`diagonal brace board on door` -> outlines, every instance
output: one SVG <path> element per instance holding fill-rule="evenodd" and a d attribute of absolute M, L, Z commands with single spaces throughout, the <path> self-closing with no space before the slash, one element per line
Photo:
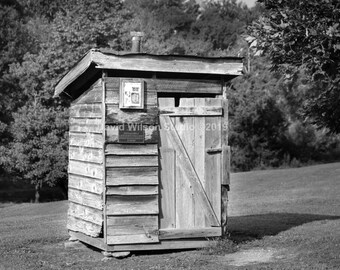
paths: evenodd
<path fill-rule="evenodd" d="M 178 157 L 181 162 L 180 166 L 183 172 L 187 177 L 194 190 L 193 194 L 197 197 L 197 200 L 205 211 L 204 212 L 211 224 L 211 226 L 220 226 L 219 220 L 215 213 L 209 200 L 205 192 L 200 179 L 197 174 L 193 165 L 177 132 L 169 116 L 160 115 L 161 125 L 168 129 L 168 133 L 170 137 L 170 141 L 171 141 Z"/>

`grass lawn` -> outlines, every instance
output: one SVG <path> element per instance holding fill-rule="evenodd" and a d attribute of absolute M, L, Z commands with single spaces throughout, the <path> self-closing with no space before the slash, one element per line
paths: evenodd
<path fill-rule="evenodd" d="M 340 163 L 334 163 L 294 169 L 261 171 L 233 174 L 229 203 L 229 220 L 230 240 L 221 241 L 210 249 L 179 252 L 136 254 L 122 260 L 103 260 L 102 253 L 87 248 L 79 249 L 64 249 L 64 243 L 68 238 L 66 227 L 67 202 L 63 201 L 38 204 L 0 204 L 0 269 L 106 269 L 340 269 Z"/>

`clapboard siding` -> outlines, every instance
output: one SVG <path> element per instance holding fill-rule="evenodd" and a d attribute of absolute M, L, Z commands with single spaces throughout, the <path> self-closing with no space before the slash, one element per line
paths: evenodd
<path fill-rule="evenodd" d="M 107 215 L 130 215 L 151 214 L 158 214 L 159 211 L 158 206 L 158 195 L 127 196 L 123 196 L 109 195 L 106 202 L 107 203 L 106 207 L 106 211 Z"/>
<path fill-rule="evenodd" d="M 107 144 L 105 147 L 105 154 L 110 155 L 158 155 L 158 145 L 156 144 L 144 144 L 140 145 L 136 144 Z"/>
<path fill-rule="evenodd" d="M 196 93 L 215 94 L 222 94 L 223 86 L 220 80 L 213 81 L 209 80 L 177 79 L 149 79 L 145 78 L 147 79 L 143 79 L 145 83 L 145 90 L 149 93 L 159 92 L 160 93 Z M 106 85 L 108 92 L 114 92 L 118 93 L 119 89 L 119 78 L 110 77 L 105 79 Z M 116 101 L 116 99 L 108 98 L 107 101 L 108 102 Z"/>
<path fill-rule="evenodd" d="M 103 181 L 98 179 L 91 178 L 78 175 L 69 174 L 68 179 L 68 183 L 69 187 L 75 189 L 89 192 L 99 194 L 99 195 L 103 193 Z"/>
<path fill-rule="evenodd" d="M 107 219 L 107 232 L 108 244 L 118 244 L 133 243 L 136 241 L 148 243 L 149 242 L 158 242 L 158 215 L 146 215 L 144 216 L 122 216 L 124 217 L 116 216 L 115 217 L 109 216 Z"/>
<path fill-rule="evenodd" d="M 100 104 L 75 104 L 71 106 L 70 111 L 70 117 L 77 118 L 101 118 L 102 116 L 102 105 Z"/>
<path fill-rule="evenodd" d="M 148 106 L 146 109 L 136 110 L 121 110 L 118 105 L 113 105 L 107 104 L 106 107 L 106 124 L 118 124 L 135 123 L 147 125 L 154 125 L 158 124 L 158 109 L 156 105 L 152 106 Z"/>
<path fill-rule="evenodd" d="M 82 205 L 94 208 L 99 210 L 103 210 L 102 196 L 98 194 L 91 193 L 84 191 L 78 190 L 71 188 L 69 188 L 68 193 L 68 197 L 69 201 Z"/>
<path fill-rule="evenodd" d="M 74 174 L 90 177 L 98 179 L 103 179 L 104 174 L 104 170 L 102 165 L 99 164 L 89 163 L 81 161 L 69 160 L 69 173 Z"/>
<path fill-rule="evenodd" d="M 88 132 L 93 133 L 97 133 L 102 134 L 103 132 L 102 124 L 102 120 L 98 118 L 92 118 L 94 119 L 88 118 L 73 118 L 71 117 L 69 121 L 70 127 L 70 132 L 83 132 L 87 133 Z"/>
<path fill-rule="evenodd" d="M 154 167 L 136 167 L 124 168 L 126 167 L 118 168 L 106 168 L 106 184 L 110 186 L 131 185 L 158 185 L 158 167 Z"/>
<path fill-rule="evenodd" d="M 103 148 L 104 141 L 103 136 L 102 134 L 98 134 L 89 132 L 85 133 L 78 133 L 70 132 L 69 135 L 69 145 L 72 146 L 78 146 L 94 148 Z"/>
<path fill-rule="evenodd" d="M 103 162 L 103 149 L 90 148 L 77 146 L 70 146 L 69 149 L 69 159 L 88 162 L 102 164 Z"/>
<path fill-rule="evenodd" d="M 92 86 L 79 97 L 74 101 L 73 100 L 72 104 L 85 104 L 98 103 L 102 103 L 102 79 L 98 79 Z"/>
<path fill-rule="evenodd" d="M 156 125 L 144 125 L 143 128 L 145 132 L 144 143 L 149 144 L 154 144 L 158 143 L 159 136 L 158 135 L 158 126 Z M 106 142 L 109 143 L 118 143 L 119 141 L 118 134 L 119 136 L 119 125 L 106 125 Z"/>
<path fill-rule="evenodd" d="M 103 222 L 103 211 L 99 210 L 89 207 L 72 202 L 69 202 L 68 215 L 95 224 L 101 226 Z"/>
<path fill-rule="evenodd" d="M 158 156 L 120 156 L 108 155 L 110 156 L 106 156 L 106 167 L 134 167 L 153 166 L 158 166 Z"/>
<path fill-rule="evenodd" d="M 67 229 L 77 232 L 81 232 L 87 235 L 94 237 L 98 237 L 101 235 L 102 231 L 102 226 L 97 224 L 80 219 L 77 218 L 70 215 L 68 217 L 67 225 Z"/>
<path fill-rule="evenodd" d="M 156 185 L 134 185 L 130 186 L 108 186 L 107 188 L 106 195 L 149 195 L 158 194 L 158 186 Z"/>

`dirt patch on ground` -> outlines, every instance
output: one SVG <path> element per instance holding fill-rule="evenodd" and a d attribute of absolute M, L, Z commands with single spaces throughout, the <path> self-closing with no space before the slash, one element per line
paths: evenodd
<path fill-rule="evenodd" d="M 262 263 L 267 263 L 272 262 L 285 258 L 283 254 L 284 250 L 272 249 L 265 249 L 253 248 L 255 249 L 243 250 L 231 254 L 227 254 L 219 258 L 220 262 L 227 265 L 236 266 L 243 266 Z"/>

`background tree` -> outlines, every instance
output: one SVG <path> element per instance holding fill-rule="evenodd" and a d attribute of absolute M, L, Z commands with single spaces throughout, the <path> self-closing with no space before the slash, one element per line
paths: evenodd
<path fill-rule="evenodd" d="M 322 127 L 327 127 L 333 132 L 340 133 L 340 24 L 340 4 L 338 0 L 299 0 L 294 1 L 286 0 L 258 0 L 265 5 L 265 11 L 262 17 L 250 27 L 251 36 L 255 36 L 258 49 L 266 52 L 270 56 L 274 69 L 283 71 L 286 75 L 288 79 L 301 69 L 306 70 L 311 79 L 315 84 L 308 93 L 304 105 L 304 111 L 306 115 L 312 118 L 314 123 Z"/>

